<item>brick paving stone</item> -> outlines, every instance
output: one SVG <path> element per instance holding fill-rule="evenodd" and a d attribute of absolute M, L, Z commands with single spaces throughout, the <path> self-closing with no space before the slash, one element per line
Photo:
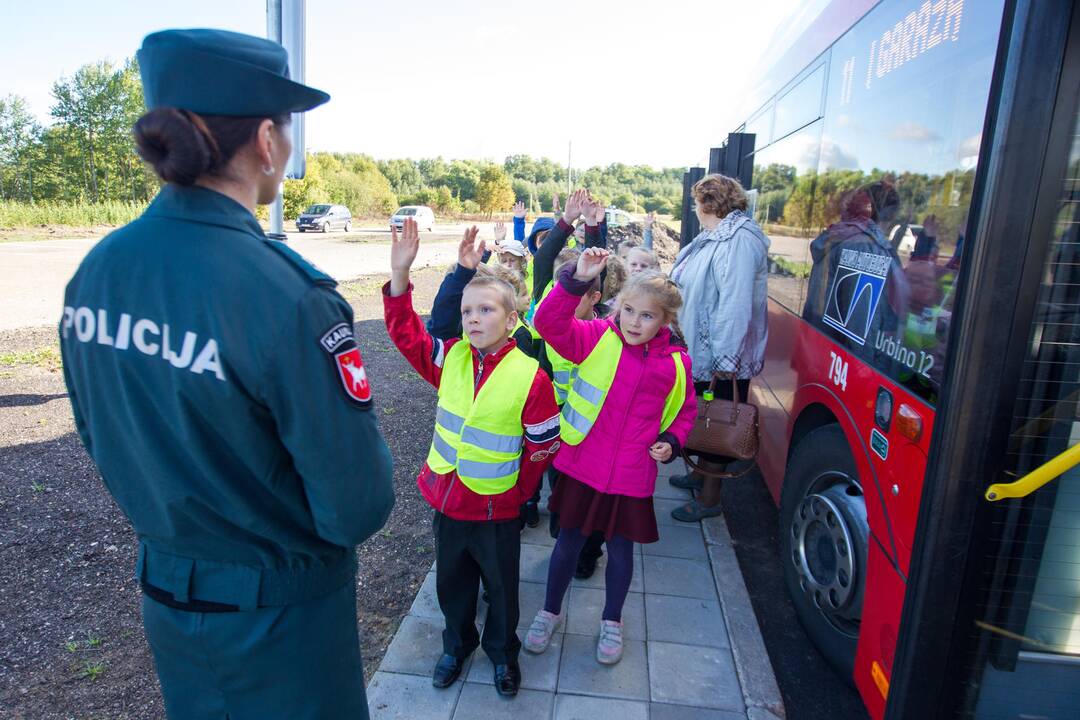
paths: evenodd
<path fill-rule="evenodd" d="M 744 712 L 743 696 L 730 651 L 725 648 L 712 648 L 654 641 L 648 647 L 651 699 L 655 702 Z"/>
<path fill-rule="evenodd" d="M 600 622 L 606 595 L 605 591 L 599 588 L 571 587 L 569 595 L 571 599 L 569 616 L 567 617 L 566 632 L 598 638 Z M 623 637 L 629 640 L 646 640 L 644 595 L 630 592 L 624 605 L 622 619 L 624 624 Z"/>
<path fill-rule="evenodd" d="M 633 701 L 563 694 L 558 694 L 555 703 L 554 720 L 649 720 L 649 707 L 647 703 Z"/>
<path fill-rule="evenodd" d="M 453 720 L 504 720 L 510 716 L 520 720 L 545 720 L 551 716 L 555 697 L 554 693 L 523 689 L 514 698 L 505 698 L 498 695 L 492 685 L 479 685 L 467 681 L 462 691 L 453 716 Z"/>
<path fill-rule="evenodd" d="M 546 518 L 541 518 L 540 524 L 535 528 L 531 528 L 527 527 L 522 530 L 521 539 L 522 544 L 540 545 L 550 548 L 554 546 L 555 539 L 551 537 L 548 526 L 548 522 Z"/>
<path fill-rule="evenodd" d="M 741 712 L 728 711 L 667 704 L 650 703 L 650 720 L 747 720 L 747 716 Z"/>
<path fill-rule="evenodd" d="M 435 584 L 435 572 L 429 572 L 419 590 L 408 614 L 418 617 L 434 619 L 442 621 L 443 617 L 438 601 Z M 478 597 L 476 620 L 478 629 L 482 627 L 486 614 L 486 604 Z"/>
<path fill-rule="evenodd" d="M 563 640 L 563 635 L 560 633 L 553 636 L 552 640 L 545 652 L 540 654 L 533 654 L 522 649 L 519 656 L 519 662 L 522 673 L 522 688 L 554 692 L 557 686 Z M 470 683 L 493 685 L 494 668 L 489 658 L 482 651 L 478 651 L 474 656 L 467 680 Z"/>
<path fill-rule="evenodd" d="M 654 508 L 656 515 L 657 523 L 662 533 L 664 526 L 685 527 L 697 527 L 699 523 L 683 523 L 672 518 L 670 514 L 672 510 L 685 504 L 686 500 L 680 500 L 661 498 L 654 498 Z"/>
<path fill-rule="evenodd" d="M 605 576 L 607 555 L 605 553 L 604 557 L 600 559 L 595 572 L 590 578 L 584 580 L 575 578 L 572 581 L 572 586 L 599 588 L 605 587 Z M 630 586 L 630 592 L 643 592 L 643 574 L 642 555 L 635 552 L 634 561 L 634 574 Z"/>
<path fill-rule="evenodd" d="M 442 621 L 411 616 L 405 616 L 380 664 L 380 671 L 425 676 L 430 684 L 430 677 L 438 660 L 442 654 Z"/>
<path fill-rule="evenodd" d="M 644 560 L 644 584 L 646 593 L 673 595 L 715 600 L 717 597 L 710 564 L 706 562 L 645 555 Z"/>
<path fill-rule="evenodd" d="M 645 555 L 662 556 L 704 561 L 708 559 L 700 527 L 695 526 L 665 526 L 659 527 L 659 538 L 658 542 L 642 546 Z"/>
<path fill-rule="evenodd" d="M 731 647 L 719 602 L 713 600 L 649 594 L 645 597 L 646 619 L 648 630 L 648 640 L 718 647 Z"/>
<path fill-rule="evenodd" d="M 558 685 L 559 692 L 636 700 L 649 700 L 649 675 L 647 665 L 645 643 L 638 641 L 624 641 L 623 657 L 617 665 L 601 665 L 596 659 L 596 638 L 579 635 L 566 634 L 564 638 Z"/>
<path fill-rule="evenodd" d="M 371 720 L 378 720 L 449 720 L 464 683 L 459 681 L 449 688 L 439 689 L 433 687 L 430 678 L 380 671 L 375 673 L 367 687 L 367 696 Z"/>
<path fill-rule="evenodd" d="M 525 631 L 529 628 L 536 614 L 543 606 L 545 598 L 546 583 L 521 582 L 519 586 L 519 605 L 520 617 L 518 626 L 519 638 L 523 640 Z M 559 633 L 563 631 L 565 626 L 560 626 Z M 564 615 L 566 611 L 566 603 L 564 599 Z"/>
<path fill-rule="evenodd" d="M 684 502 L 692 498 L 690 491 L 673 487 L 670 483 L 668 479 L 671 475 L 664 477 L 657 477 L 656 486 L 653 497 L 679 500 Z M 682 473 L 673 473 L 677 475 Z"/>
<path fill-rule="evenodd" d="M 546 583 L 548 566 L 552 548 L 539 545 L 527 544 L 522 544 L 520 556 L 520 581 L 525 582 Z"/>

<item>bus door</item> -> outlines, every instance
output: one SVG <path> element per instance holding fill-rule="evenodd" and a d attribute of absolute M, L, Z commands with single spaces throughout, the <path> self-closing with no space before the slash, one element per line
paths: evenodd
<path fill-rule="evenodd" d="M 887 717 L 1074 720 L 1080 717 L 1080 466 L 1069 451 L 1080 446 L 1080 2 L 1017 3 L 1009 62 L 1000 90 L 1003 110 L 997 118 L 999 174 L 1016 182 L 995 186 L 992 176 L 983 187 L 998 207 L 987 207 L 977 252 L 985 273 L 969 279 L 978 292 L 1015 298 L 1015 310 L 986 326 L 994 299 L 984 295 L 961 304 L 963 343 L 999 354 L 982 368 L 965 367 L 963 360 L 949 366 L 951 384 L 959 387 L 942 404 L 930 463 L 934 492 L 922 514 Z M 1038 488 L 1029 483 L 1030 472 L 1056 460 L 1050 481 Z M 1025 78 L 1029 87 L 1010 87 L 1011 78 Z M 1016 174 L 1026 162 L 1031 182 Z M 990 262 L 1011 256 L 1018 262 L 1001 265 Z M 1027 222 L 1027 234 L 1009 233 Z M 1037 97 L 1044 112 L 1031 111 Z M 980 410 L 983 420 L 963 416 Z M 1028 217 L 1015 213 L 1029 203 Z"/>

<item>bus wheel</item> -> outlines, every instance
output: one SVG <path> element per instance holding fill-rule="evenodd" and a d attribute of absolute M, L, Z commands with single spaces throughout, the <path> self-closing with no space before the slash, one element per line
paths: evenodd
<path fill-rule="evenodd" d="M 801 623 L 821 653 L 847 681 L 853 683 L 854 664 L 866 579 L 868 528 L 865 501 L 846 439 L 838 424 L 830 424 L 811 431 L 796 446 L 789 461 L 781 494 L 779 539 L 784 578 Z"/>

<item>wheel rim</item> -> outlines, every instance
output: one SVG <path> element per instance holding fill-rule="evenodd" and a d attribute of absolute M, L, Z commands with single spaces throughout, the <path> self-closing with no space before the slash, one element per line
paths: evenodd
<path fill-rule="evenodd" d="M 796 508 L 791 525 L 792 561 L 797 572 L 801 591 L 830 625 L 845 635 L 857 638 L 861 614 L 865 576 L 866 543 L 868 536 L 865 503 L 861 487 L 856 480 L 841 472 L 831 471 L 816 478 Z"/>

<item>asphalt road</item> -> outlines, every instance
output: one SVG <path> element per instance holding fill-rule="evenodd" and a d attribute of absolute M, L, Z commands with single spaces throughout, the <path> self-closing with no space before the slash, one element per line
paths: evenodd
<path fill-rule="evenodd" d="M 56 323 L 61 315 L 64 288 L 83 258 L 100 238 L 85 239 L 63 239 L 0 243 L 0 296 L 5 299 L 0 313 L 0 331 Z M 388 227 L 355 228 L 351 233 L 333 232 L 327 234 L 287 232 L 289 245 L 339 281 L 389 272 L 390 236 Z M 456 260 L 457 245 L 468 224 L 443 224 L 421 234 L 421 246 L 416 263 L 417 268 L 451 264 Z M 493 223 L 476 223 L 481 229 L 481 237 L 493 242 Z"/>
<path fill-rule="evenodd" d="M 777 509 L 760 475 L 756 471 L 742 478 L 726 481 L 722 492 L 722 502 L 727 525 L 733 539 L 738 560 L 776 676 L 789 720 L 864 720 L 868 717 L 856 691 L 835 673 L 815 648 L 799 623 L 783 581 L 778 550 L 778 526 Z"/>

